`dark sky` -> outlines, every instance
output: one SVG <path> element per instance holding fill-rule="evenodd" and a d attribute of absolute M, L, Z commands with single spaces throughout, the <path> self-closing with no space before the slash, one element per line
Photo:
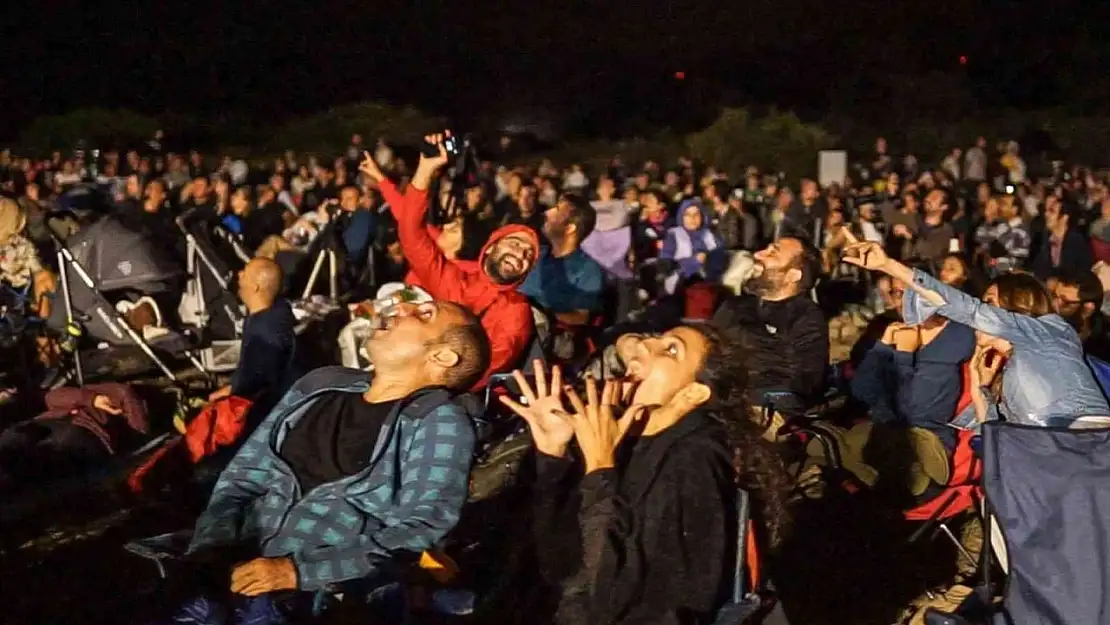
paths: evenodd
<path fill-rule="evenodd" d="M 1110 2 L 1095 0 L 1007 1 L 1003 0 L 885 1 L 844 0 L 642 1 L 435 1 L 271 0 L 267 2 L 167 2 L 121 3 L 48 0 L 4 5 L 5 32 L 0 94 L 6 138 L 33 116 L 87 106 L 126 107 L 149 113 L 188 112 L 206 115 L 228 110 L 272 119 L 358 100 L 382 99 L 463 118 L 526 105 L 550 106 L 584 117 L 609 118 L 628 110 L 661 108 L 669 115 L 682 108 L 654 103 L 673 100 L 679 88 L 699 104 L 723 97 L 818 112 L 893 72 L 949 71 L 959 73 L 986 102 L 1031 107 L 1057 103 L 1080 75 L 1105 74 L 1110 48 L 1104 33 L 1110 21 Z M 679 85 L 673 72 L 684 71 L 688 78 Z M 970 58 L 967 68 L 957 64 L 961 53 Z"/>

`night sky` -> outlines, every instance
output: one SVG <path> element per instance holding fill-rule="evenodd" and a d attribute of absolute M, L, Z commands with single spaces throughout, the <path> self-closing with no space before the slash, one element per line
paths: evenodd
<path fill-rule="evenodd" d="M 522 2 L 278 0 L 267 2 L 112 3 L 44 1 L 6 4 L 0 100 L 5 119 L 0 134 L 9 139 L 33 116 L 88 106 L 126 107 L 155 115 L 169 111 L 209 115 L 226 110 L 275 119 L 360 100 L 386 100 L 464 119 L 501 115 L 517 108 L 545 107 L 602 124 L 635 110 L 659 123 L 680 116 L 693 105 L 772 103 L 814 115 L 862 98 L 893 73 L 952 72 L 970 85 L 985 106 L 1047 107 L 1065 101 L 1085 76 L 1104 76 L 1110 60 L 1110 2 L 1097 0 L 1007 1 L 1000 0 L 831 2 L 796 0 L 586 2 L 535 0 Z"/>

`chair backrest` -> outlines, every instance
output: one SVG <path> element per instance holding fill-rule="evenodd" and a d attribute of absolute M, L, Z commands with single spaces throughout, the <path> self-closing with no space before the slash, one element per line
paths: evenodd
<path fill-rule="evenodd" d="M 1110 364 L 1092 356 L 1088 355 L 1086 359 L 1089 366 L 1104 395 L 1110 398 Z"/>
<path fill-rule="evenodd" d="M 759 559 L 751 516 L 750 496 L 744 489 L 737 489 L 737 533 L 736 554 L 733 572 L 733 581 L 729 602 L 719 610 L 714 621 L 714 625 L 745 625 L 764 607 L 762 599 L 756 594 L 762 581 L 759 569 Z"/>
<path fill-rule="evenodd" d="M 1005 539 L 1010 571 L 1002 608 L 1012 622 L 1048 625 L 1069 625 L 1075 623 L 1104 623 L 1110 611 L 1110 525 L 1106 521 L 1110 506 L 1110 429 L 1076 430 L 1023 426 L 1001 422 L 991 422 L 983 425 L 983 482 L 987 503 Z"/>

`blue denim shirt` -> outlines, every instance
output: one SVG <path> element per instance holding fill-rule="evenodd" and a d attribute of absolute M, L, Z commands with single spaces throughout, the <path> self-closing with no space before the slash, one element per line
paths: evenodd
<path fill-rule="evenodd" d="M 938 293 L 945 303 L 937 308 L 909 288 L 905 290 L 903 312 L 906 322 L 913 325 L 937 314 L 1010 342 L 1014 350 L 1003 371 L 1002 396 L 999 411 L 1006 420 L 1019 424 L 1054 427 L 1070 427 L 1080 417 L 1110 415 L 1110 409 L 1085 360 L 1081 341 L 1074 329 L 1060 315 L 1050 314 L 1035 318 L 997 308 L 945 284 L 918 269 L 914 273 L 915 284 Z"/>

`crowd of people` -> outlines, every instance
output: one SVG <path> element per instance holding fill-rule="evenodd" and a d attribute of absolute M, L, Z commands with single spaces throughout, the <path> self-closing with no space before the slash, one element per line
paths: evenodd
<path fill-rule="evenodd" d="M 257 407 L 197 522 L 184 560 L 199 573 L 172 622 L 280 623 L 291 603 L 327 593 L 402 622 L 410 602 L 396 600 L 405 568 L 450 562 L 442 547 L 463 513 L 487 422 L 496 413 L 519 416 L 532 438 L 527 475 L 533 588 L 516 599 L 529 604 L 529 623 L 713 623 L 733 591 L 738 487 L 752 496 L 758 549 L 771 558 L 789 532 L 794 480 L 787 468 L 823 465 L 820 454 L 793 454 L 797 424 L 824 417 L 830 395 L 843 392 L 848 407 L 833 426 L 846 469 L 868 486 L 895 481 L 897 506 L 922 506 L 948 485 L 953 460 L 988 421 L 1072 429 L 1110 427 L 1110 408 L 1092 363 L 1110 359 L 1104 315 L 1110 312 L 1110 199 L 1105 172 L 1059 165 L 1035 172 L 1012 141 L 991 154 L 984 138 L 931 164 L 893 156 L 883 138 L 847 179 L 822 186 L 810 178 L 792 182 L 751 168 L 739 178 L 695 160 L 629 165 L 615 157 L 603 171 L 543 162 L 517 168 L 454 158 L 449 135 L 436 134 L 411 166 L 382 140 L 369 147 L 355 134 L 346 153 L 335 159 L 289 153 L 262 165 L 163 150 L 160 136 L 142 149 L 64 154 L 42 161 L 0 152 L 0 281 L 43 319 L 59 301 L 59 267 L 52 266 L 51 237 L 72 190 L 93 184 L 109 200 L 97 218 L 117 220 L 185 266 L 184 221 L 227 232 L 251 256 L 239 270 L 236 293 L 246 312 L 238 369 L 208 400 L 246 397 Z M 81 446 L 85 465 L 117 453 L 103 423 L 136 414 L 135 402 L 91 385 L 79 410 L 56 410 L 0 433 L 0 483 L 26 482 L 29 470 Z M 296 348 L 298 280 L 323 246 L 340 256 L 337 279 L 354 316 L 370 317 L 365 370 L 305 363 Z M 830 362 L 829 312 L 852 296 L 868 311 L 869 326 L 848 364 Z M 911 469 L 902 474 L 862 452 L 891 433 L 911 434 Z M 128 293 L 126 324 L 173 324 L 164 308 Z M 33 338 L 40 367 L 58 369 L 67 355 L 48 331 Z M 400 282 L 413 297 L 378 297 L 380 286 Z M 472 400 L 497 386 L 495 403 Z M 145 302 L 158 314 L 136 313 Z"/>

